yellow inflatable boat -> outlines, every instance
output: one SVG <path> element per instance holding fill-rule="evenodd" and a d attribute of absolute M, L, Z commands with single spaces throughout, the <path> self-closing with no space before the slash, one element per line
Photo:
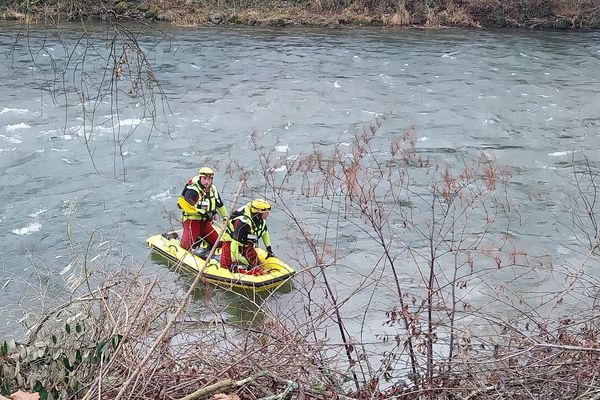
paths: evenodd
<path fill-rule="evenodd" d="M 221 267 L 216 259 L 212 259 L 206 262 L 204 257 L 208 255 L 206 249 L 205 254 L 188 251 L 182 248 L 176 232 L 150 236 L 145 242 L 150 248 L 165 258 L 176 267 L 195 275 L 201 268 L 203 276 L 211 283 L 227 288 L 250 289 L 257 291 L 276 289 L 289 281 L 295 275 L 295 270 L 279 259 L 275 257 L 266 258 L 267 254 L 265 250 L 258 248 L 257 252 L 263 269 L 266 273 L 262 275 L 255 275 L 233 272 Z M 220 256 L 220 248 L 215 256 Z"/>

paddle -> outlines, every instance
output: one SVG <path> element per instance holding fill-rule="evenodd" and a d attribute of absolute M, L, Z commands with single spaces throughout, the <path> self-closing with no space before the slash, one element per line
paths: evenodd
<path fill-rule="evenodd" d="M 190 214 L 196 213 L 196 211 L 195 207 L 188 203 L 183 197 L 179 196 L 177 202 L 181 209 L 187 213 Z"/>
<path fill-rule="evenodd" d="M 126 381 L 122 384 L 118 394 L 114 398 L 115 400 L 119 400 L 123 397 L 124 393 L 128 388 L 132 381 L 136 380 L 141 370 L 155 353 L 156 348 L 162 343 L 165 336 L 174 324 L 179 316 L 188 305 L 188 301 L 200 280 L 203 275 L 202 270 L 206 267 L 206 260 L 198 271 L 194 280 L 190 286 L 179 306 L 166 325 L 146 353 L 144 357 L 137 365 L 135 369 L 128 377 Z M 245 181 L 242 180 L 239 185 L 237 190 L 233 197 L 231 207 L 227 219 L 223 223 L 222 228 L 224 228 L 229 220 L 234 209 L 238 196 Z M 225 229 L 221 229 L 217 242 L 213 245 L 207 258 L 209 261 L 212 257 L 218 244 L 222 237 Z M 89 398 L 87 395 L 91 392 L 91 388 L 86 394 L 85 398 Z M 178 205 L 181 198 L 185 203 L 185 201 L 181 196 L 178 200 Z"/>

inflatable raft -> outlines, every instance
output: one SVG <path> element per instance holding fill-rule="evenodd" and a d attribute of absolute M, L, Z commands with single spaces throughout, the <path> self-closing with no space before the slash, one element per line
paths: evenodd
<path fill-rule="evenodd" d="M 276 289 L 290 280 L 296 271 L 277 257 L 266 258 L 267 254 L 265 250 L 258 248 L 257 251 L 264 274 L 260 275 L 252 275 L 244 273 L 233 272 L 221 267 L 218 261 L 220 254 L 220 248 L 214 258 L 206 262 L 205 258 L 208 254 L 208 248 L 203 252 L 191 252 L 182 248 L 176 232 L 150 236 L 145 242 L 151 249 L 165 258 L 176 267 L 192 274 L 202 270 L 202 274 L 209 282 L 226 288 L 249 289 L 256 291 Z"/>

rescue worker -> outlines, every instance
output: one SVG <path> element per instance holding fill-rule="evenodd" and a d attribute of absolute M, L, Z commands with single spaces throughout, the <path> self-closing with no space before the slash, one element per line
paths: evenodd
<path fill-rule="evenodd" d="M 262 240 L 268 253 L 267 258 L 275 256 L 272 251 L 269 234 L 266 223 L 271 208 L 268 202 L 262 199 L 254 199 L 233 213 L 233 223 L 228 226 L 226 234 L 223 237 L 223 242 L 220 263 L 221 267 L 227 268 L 233 272 L 238 272 L 259 275 L 265 274 L 260 265 L 259 258 L 255 248 L 258 244 L 259 237 Z"/>
<path fill-rule="evenodd" d="M 203 239 L 211 248 L 217 241 L 219 235 L 212 224 L 215 214 L 219 214 L 223 220 L 226 220 L 228 213 L 220 196 L 216 188 L 213 184 L 214 170 L 206 166 L 199 169 L 198 175 L 188 181 L 185 186 L 181 195 L 185 201 L 194 207 L 194 212 L 182 210 L 182 215 L 183 231 L 180 243 L 182 248 L 189 250 L 196 244 L 200 243 Z"/>

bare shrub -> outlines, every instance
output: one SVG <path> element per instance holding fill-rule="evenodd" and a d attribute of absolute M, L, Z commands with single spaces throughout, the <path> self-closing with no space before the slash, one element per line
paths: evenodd
<path fill-rule="evenodd" d="M 38 41 L 28 29 L 25 23 L 15 37 L 15 46 L 20 39 L 40 43 L 38 47 L 29 46 L 30 64 L 34 73 L 34 84 L 43 92 L 47 92 L 55 104 L 64 110 L 63 135 L 75 135 L 85 146 L 95 171 L 100 175 L 108 173 L 99 169 L 95 162 L 97 152 L 103 152 L 105 148 L 97 148 L 93 139 L 100 129 L 105 128 L 112 133 L 112 151 L 113 161 L 111 174 L 117 180 L 127 180 L 126 145 L 138 133 L 137 128 L 146 121 L 149 125 L 147 140 L 155 131 L 169 134 L 168 117 L 165 124 L 158 124 L 157 117 L 170 115 L 167 98 L 146 52 L 137 41 L 143 29 L 135 30 L 121 21 L 113 14 L 109 14 L 109 23 L 104 28 L 105 36 L 99 36 L 97 29 L 101 28 L 74 30 L 65 29 L 60 18 L 48 20 L 46 36 Z M 135 115 L 123 115 L 129 104 L 139 104 L 140 113 Z M 68 126 L 72 112 L 82 118 L 79 126 Z M 145 28 L 158 33 L 161 38 L 157 41 L 169 41 L 168 35 L 158 32 L 149 25 L 142 24 Z M 78 2 L 71 2 L 74 12 L 80 11 Z M 12 48 L 8 57 L 16 57 Z M 100 117 L 106 115 L 110 118 Z"/>
<path fill-rule="evenodd" d="M 414 128 L 390 137 L 388 153 L 377 133 L 384 121 L 380 120 L 357 133 L 350 148 L 343 151 L 338 144 L 331 152 L 313 151 L 290 160 L 259 154 L 268 187 L 255 190 L 268 193 L 286 209 L 312 253 L 320 272 L 312 276 L 323 278 L 334 315 L 333 319 L 343 332 L 340 336 L 352 377 L 358 387 L 351 395 L 360 398 L 376 398 L 418 392 L 438 396 L 455 392 L 471 398 L 490 395 L 489 391 L 479 392 L 479 388 L 495 384 L 493 371 L 500 367 L 485 360 L 512 353 L 513 360 L 503 366 L 508 377 L 515 363 L 529 365 L 534 354 L 529 349 L 561 347 L 565 345 L 560 312 L 551 310 L 562 303 L 567 292 L 574 296 L 584 285 L 581 274 L 572 275 L 572 269 L 554 268 L 548 256 L 531 254 L 511 238 L 509 227 L 519 223 L 520 217 L 505 188 L 511 178 L 502 167 L 484 157 L 471 161 L 458 156 L 453 163 L 438 163 L 418 156 Z M 305 224 L 286 206 L 294 196 L 312 203 L 315 196 L 333 220 L 340 220 L 333 213 L 342 213 L 344 225 L 360 233 L 379 248 L 370 273 L 360 274 L 346 297 L 340 297 L 327 271 L 347 256 L 335 250 L 339 248 L 340 222 L 332 233 Z M 385 326 L 394 327 L 396 332 L 377 334 L 380 341 L 378 350 L 357 338 L 364 325 L 353 332 L 347 331 L 348 322 L 357 317 L 342 306 L 359 293 L 370 298 L 363 315 L 377 311 L 370 305 L 388 298 Z M 544 296 L 542 306 L 529 305 L 535 296 L 519 292 L 518 281 L 545 272 L 571 277 L 563 288 L 561 277 L 557 278 L 554 296 Z M 507 319 L 490 317 L 500 306 L 520 315 L 519 323 L 539 326 L 554 334 L 541 341 L 523 343 L 524 335 Z M 597 324 L 585 324 L 587 334 L 577 336 L 588 345 L 571 348 L 575 353 L 561 353 L 556 357 L 568 363 L 598 345 L 583 338 L 595 338 Z M 519 370 L 528 385 L 534 384 L 535 376 L 549 372 L 550 362 L 536 370 Z M 470 297 L 483 289 L 490 293 L 483 305 L 474 305 Z M 415 276 L 407 282 L 401 271 L 409 263 Z M 554 385 L 536 389 L 546 394 L 556 390 L 561 381 L 557 377 Z M 521 393 L 511 385 L 498 389 L 500 393 Z M 597 390 L 591 376 L 587 382 L 592 393 Z M 570 367 L 566 366 L 556 374 L 568 374 Z M 582 305 L 587 312 L 598 313 Z M 311 288 L 306 295 L 313 299 Z"/>
<path fill-rule="evenodd" d="M 592 0 L 563 0 L 565 1 L 551 0 L 549 6 L 552 14 L 560 20 L 561 19 L 567 20 L 570 24 L 571 28 L 576 28 L 585 25 L 590 25 L 595 26 L 600 16 L 600 5 L 596 2 Z"/>
<path fill-rule="evenodd" d="M 285 216 L 291 259 L 300 272 L 285 308 L 271 308 L 274 293 L 261 297 L 202 287 L 196 298 L 187 296 L 201 279 L 197 276 L 185 295 L 180 285 L 141 274 L 145 270 L 123 266 L 96 280 L 90 268 L 75 268 L 69 295 L 24 320 L 30 334 L 23 344 L 8 340 L 0 345 L 1 391 L 20 386 L 72 398 L 109 398 L 188 399 L 235 395 L 241 398 L 354 399 L 441 399 L 568 398 L 591 399 L 599 396 L 598 279 L 585 270 L 598 261 L 597 192 L 597 173 L 589 163 L 574 160 L 573 231 L 586 247 L 569 265 L 554 265 L 550 258 L 529 253 L 512 233 L 521 219 L 505 188 L 511 179 L 506 169 L 484 156 L 472 159 L 458 152 L 448 152 L 443 159 L 433 159 L 420 152 L 414 126 L 397 133 L 385 131 L 386 118 L 381 118 L 328 149 L 318 149 L 291 157 L 282 156 L 253 138 L 264 183 L 246 188 L 247 194 L 268 197 Z M 82 243 L 73 246 L 74 266 L 86 266 L 96 247 Z M 251 314 L 242 321 L 229 321 L 221 315 L 234 304 Z M 521 284 L 543 276 L 556 280 L 541 292 Z M 232 167 L 230 173 L 245 177 L 254 172 Z M 218 301 L 220 294 L 227 298 L 226 305 Z"/>
<path fill-rule="evenodd" d="M 391 16 L 387 17 L 387 16 L 383 18 L 384 24 L 392 26 L 406 26 L 410 25 L 411 21 L 411 17 L 406 8 L 404 1 L 399 1 L 395 9 L 395 11 Z"/>
<path fill-rule="evenodd" d="M 449 3 L 443 10 L 438 13 L 438 17 L 442 25 L 459 26 L 478 27 L 479 25 L 467 11 L 464 7 L 459 6 L 454 3 Z"/>

